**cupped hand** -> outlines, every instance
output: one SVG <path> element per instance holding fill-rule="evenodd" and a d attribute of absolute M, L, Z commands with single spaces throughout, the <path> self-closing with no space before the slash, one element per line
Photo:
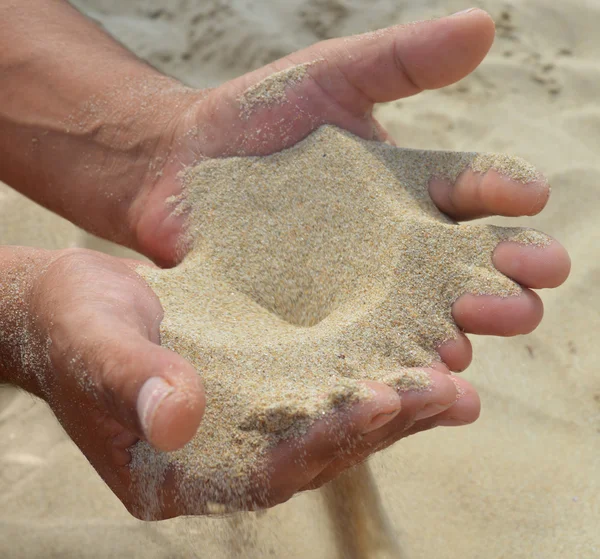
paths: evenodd
<path fill-rule="evenodd" d="M 146 486 L 130 474 L 130 448 L 141 439 L 167 452 L 180 447 L 194 435 L 204 412 L 204 396 L 200 376 L 183 358 L 159 345 L 159 329 L 162 313 L 160 302 L 135 270 L 139 263 L 80 249 L 70 249 L 53 255 L 35 271 L 29 292 L 28 338 L 29 364 L 37 364 L 30 372 L 35 376 L 36 393 L 46 400 L 66 430 L 104 480 L 132 513 L 147 518 L 144 497 Z M 432 382 L 430 389 L 399 394 L 385 385 L 368 383 L 374 397 L 345 410 L 336 417 L 316 423 L 303 439 L 275 447 L 265 459 L 264 466 L 269 476 L 263 476 L 248 496 L 247 506 L 251 508 L 271 506 L 286 500 L 299 490 L 317 487 L 344 469 L 403 437 L 439 424 L 448 425 L 468 423 L 477 417 L 479 410 L 478 396 L 466 382 L 451 376 L 442 364 L 429 369 Z M 183 501 L 177 498 L 177 477 L 168 475 L 158 492 L 164 508 L 153 512 L 154 518 L 206 513 L 209 505 L 202 495 Z"/>

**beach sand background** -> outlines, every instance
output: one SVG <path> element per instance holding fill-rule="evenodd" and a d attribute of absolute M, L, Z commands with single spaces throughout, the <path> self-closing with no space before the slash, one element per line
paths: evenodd
<path fill-rule="evenodd" d="M 600 2 L 593 0 L 499 2 L 490 0 L 471 3 L 486 8 L 497 20 L 498 34 L 492 53 L 473 75 L 457 85 L 379 107 L 377 115 L 402 147 L 508 152 L 527 158 L 547 174 L 553 187 L 551 201 L 541 216 L 520 220 L 492 219 L 493 223 L 530 225 L 557 237 L 571 251 L 574 272 L 564 287 L 541 295 L 547 308 L 543 324 L 532 335 L 510 339 L 474 338 L 475 360 L 465 375 L 481 393 L 483 412 L 477 424 L 457 429 L 440 428 L 401 442 L 370 460 L 391 522 L 408 559 L 600 558 L 600 382 L 597 334 L 600 324 L 600 101 Z M 335 540 L 320 492 L 306 493 L 266 513 L 240 515 L 226 519 L 184 518 L 149 525 L 131 518 L 64 433 L 45 405 L 19 390 L 0 388 L 0 558 L 97 558 L 101 557 L 186 558 L 337 558 Z M 470 7 L 464 1 L 404 0 L 215 1 L 201 0 L 78 0 L 76 4 L 101 22 L 125 44 L 163 70 L 195 86 L 211 86 L 320 39 L 364 31 L 389 24 L 431 17 Z M 86 246 L 120 254 L 124 251 L 89 236 L 0 185 L 0 242 L 48 247 Z"/>

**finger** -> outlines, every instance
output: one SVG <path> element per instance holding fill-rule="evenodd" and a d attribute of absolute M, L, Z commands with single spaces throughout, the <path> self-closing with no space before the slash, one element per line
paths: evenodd
<path fill-rule="evenodd" d="M 372 123 L 374 130 L 372 136 L 373 139 L 380 142 L 384 142 L 392 146 L 397 146 L 397 145 L 394 139 L 377 119 L 372 118 Z"/>
<path fill-rule="evenodd" d="M 429 193 L 432 199 L 441 211 L 457 221 L 469 220 L 493 215 L 512 216 L 536 215 L 545 207 L 550 195 L 550 189 L 545 179 L 540 176 L 526 182 L 513 179 L 492 168 L 484 173 L 477 172 L 468 169 L 461 173 L 453 184 L 448 180 L 440 178 L 433 178 L 429 185 Z M 525 164 L 520 159 L 507 157 L 505 158 L 521 165 Z M 458 158 L 462 154 L 456 154 Z"/>
<path fill-rule="evenodd" d="M 370 454 L 391 443 L 390 441 L 403 438 L 404 434 L 410 432 L 414 424 L 436 416 L 454 406 L 458 395 L 457 390 L 457 385 L 447 373 L 431 370 L 432 385 L 430 390 L 424 391 L 412 391 L 401 394 L 403 409 L 394 419 L 378 429 L 363 436 L 350 453 L 339 454 L 325 466 L 319 474 L 302 487 L 302 490 L 315 489 L 333 478 L 346 469 L 365 460 Z"/>
<path fill-rule="evenodd" d="M 374 32 L 347 38 L 334 39 L 316 44 L 285 59 L 287 63 L 299 64 L 323 59 L 326 63 L 316 64 L 309 69 L 310 75 L 331 98 L 355 115 L 367 113 L 374 103 L 384 102 L 413 95 L 423 90 L 440 88 L 458 81 L 473 71 L 482 61 L 492 44 L 494 36 L 494 24 L 490 16 L 482 10 L 475 9 L 469 12 L 434 20 L 396 26 Z M 254 77 L 260 79 L 268 74 L 264 72 Z"/>
<path fill-rule="evenodd" d="M 524 289 L 520 295 L 504 298 L 488 295 L 475 295 L 469 294 L 461 296 L 452 306 L 452 314 L 456 324 L 466 332 L 483 335 L 512 336 L 530 333 L 539 325 L 543 315 L 543 305 L 539 297 L 533 292 L 528 289 Z"/>
<path fill-rule="evenodd" d="M 382 450 L 390 446 L 399 440 L 430 429 L 440 424 L 451 426 L 465 425 L 472 423 L 478 419 L 481 411 L 481 404 L 479 396 L 475 388 L 467 381 L 461 377 L 453 376 L 449 378 L 455 385 L 457 393 L 456 399 L 453 405 L 444 410 L 439 413 L 417 421 L 402 433 L 395 432 L 385 439 L 377 450 Z"/>
<path fill-rule="evenodd" d="M 283 441 L 272 452 L 269 460 L 268 469 L 270 473 L 267 492 L 258 484 L 254 499 L 261 506 L 272 506 L 288 500 L 302 487 L 319 474 L 338 453 L 349 453 L 358 443 L 363 433 L 367 433 L 392 420 L 401 410 L 402 400 L 395 390 L 384 384 L 373 382 L 365 382 L 373 396 L 361 401 L 349 409 L 332 413 L 312 426 L 306 435 L 300 438 Z"/>
<path fill-rule="evenodd" d="M 439 356 L 445 364 L 451 371 L 458 372 L 465 370 L 471 362 L 472 358 L 472 345 L 468 338 L 461 332 L 456 332 L 455 337 L 441 344 L 437 349 Z"/>
<path fill-rule="evenodd" d="M 449 426 L 453 427 L 471 424 L 479 418 L 481 409 L 480 399 L 476 391 L 471 386 L 459 385 L 461 396 L 454 405 L 434 418 L 436 426 Z M 462 378 L 457 381 L 465 383 Z"/>
<path fill-rule="evenodd" d="M 395 435 L 388 438 L 384 442 L 377 450 L 384 450 L 399 440 L 434 428 L 438 426 L 451 426 L 451 427 L 468 425 L 474 422 L 479 418 L 481 410 L 481 404 L 479 396 L 474 387 L 464 379 L 459 377 L 451 377 L 457 386 L 459 396 L 455 404 L 439 414 L 424 419 L 416 422 L 400 436 Z"/>
<path fill-rule="evenodd" d="M 108 452 L 110 453 L 112 459 L 112 463 L 118 466 L 127 466 L 131 461 L 131 457 L 129 449 L 140 440 L 136 435 L 127 429 L 121 426 L 121 430 L 115 436 L 110 439 L 107 439 Z"/>
<path fill-rule="evenodd" d="M 565 248 L 555 240 L 551 240 L 547 246 L 541 247 L 521 244 L 516 242 L 506 241 L 499 243 L 493 254 L 493 263 L 498 270 L 515 281 L 527 287 L 538 289 L 543 288 L 553 288 L 562 284 L 568 277 L 571 265 L 570 258 Z"/>
<path fill-rule="evenodd" d="M 356 96 L 350 108 L 360 101 L 367 107 L 374 103 L 385 102 L 413 95 L 423 90 L 440 88 L 458 81 L 473 71 L 484 58 L 493 42 L 495 31 L 493 20 L 487 13 L 479 8 L 444 18 L 396 26 L 375 32 L 344 39 L 334 39 L 314 46 L 298 54 L 308 59 L 323 58 L 336 66 L 340 79 L 323 80 L 322 87 L 336 99 L 351 99 Z"/>

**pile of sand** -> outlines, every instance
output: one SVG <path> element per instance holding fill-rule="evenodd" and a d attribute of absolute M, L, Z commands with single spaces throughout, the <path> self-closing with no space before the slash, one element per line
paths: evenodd
<path fill-rule="evenodd" d="M 266 451 L 282 440 L 303 435 L 314 421 L 371 394 L 360 380 L 377 380 L 402 390 L 428 387 L 426 374 L 401 368 L 428 366 L 437 359 L 436 347 L 457 333 L 451 314 L 452 303 L 464 293 L 517 295 L 521 288 L 493 268 L 492 251 L 502 239 L 543 245 L 547 237 L 533 231 L 455 224 L 438 210 L 428 196 L 428 182 L 434 175 L 453 181 L 468 167 L 482 173 L 494 167 L 526 183 L 539 177 L 531 166 L 517 159 L 400 149 L 381 143 L 366 141 L 331 126 L 324 126 L 294 147 L 270 156 L 208 160 L 184 172 L 184 190 L 173 211 L 187 213 L 192 251 L 179 266 L 170 270 L 138 268 L 161 300 L 165 313 L 161 328 L 161 343 L 187 358 L 201 374 L 207 395 L 207 410 L 197 436 L 182 450 L 161 456 L 144 443 L 136 448 L 134 474 L 156 478 L 156 469 L 172 464 L 181 477 L 181 496 L 240 506 L 259 472 L 265 468 Z M 201 501 L 185 506 L 189 512 L 204 512 Z"/>

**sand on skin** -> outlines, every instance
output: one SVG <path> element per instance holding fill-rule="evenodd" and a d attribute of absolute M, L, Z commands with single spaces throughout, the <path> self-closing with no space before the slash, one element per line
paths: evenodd
<path fill-rule="evenodd" d="M 521 288 L 496 271 L 492 263 L 492 251 L 504 238 L 542 246 L 548 239 L 536 231 L 456 224 L 438 211 L 428 196 L 428 181 L 435 176 L 454 181 L 467 167 L 484 174 L 489 168 L 500 169 L 525 184 L 538 178 L 534 168 L 517 158 L 400 149 L 382 143 L 365 141 L 332 126 L 323 126 L 294 147 L 271 156 L 209 160 L 183 172 L 184 191 L 172 211 L 186 211 L 192 250 L 178 267 L 165 271 L 140 267 L 139 271 L 160 298 L 165 314 L 161 327 L 162 344 L 187 358 L 201 374 L 207 392 L 207 409 L 198 435 L 183 449 L 165 456 L 154 453 L 148 445 L 140 444 L 134 453 L 133 472 L 141 480 L 156 479 L 167 460 L 179 473 L 188 512 L 204 512 L 206 501 L 241 507 L 264 466 L 267 451 L 280 441 L 304 435 L 314 421 L 371 395 L 360 380 L 377 380 L 402 390 L 427 388 L 428 380 L 422 371 L 402 368 L 428 366 L 437 359 L 436 346 L 457 334 L 451 314 L 452 303 L 464 293 L 518 295 Z M 297 74 L 292 67 L 289 88 L 295 84 Z"/>
<path fill-rule="evenodd" d="M 545 293 L 546 317 L 541 329 L 528 337 L 508 340 L 475 339 L 476 360 L 466 375 L 480 390 L 485 411 L 478 423 L 465 429 L 435 431 L 409 439 L 371 461 L 393 529 L 401 537 L 408 557 L 441 556 L 450 558 L 510 556 L 520 558 L 596 557 L 600 546 L 596 529 L 600 496 L 598 433 L 600 426 L 595 329 L 598 319 L 598 216 L 597 150 L 600 146 L 598 96 L 600 44 L 594 31 L 600 15 L 590 2 L 573 0 L 555 8 L 543 2 L 529 0 L 519 3 L 481 2 L 500 22 L 502 11 L 510 14 L 510 23 L 499 27 L 500 36 L 489 60 L 477 74 L 456 87 L 382 107 L 377 114 L 401 145 L 424 148 L 517 152 L 547 172 L 554 191 L 547 212 L 524 223 L 552 234 L 565 243 L 573 257 L 573 275 L 567 284 L 555 293 Z M 227 522 L 202 519 L 181 519 L 148 526 L 131 519 L 52 420 L 48 410 L 25 395 L 3 390 L 1 419 L 2 505 L 0 548 L 8 557 L 49 556 L 101 557 L 127 554 L 133 557 L 234 557 L 229 531 L 234 529 L 247 557 L 281 556 L 335 558 L 336 546 L 318 493 L 305 494 L 259 518 L 251 514 L 230 527 Z M 166 51 L 174 55 L 172 67 L 195 84 L 211 82 L 198 60 L 179 64 L 179 43 L 142 40 L 169 23 L 144 16 L 135 3 L 117 6 L 121 13 L 131 9 L 131 17 L 110 17 L 110 0 L 88 0 L 87 5 L 121 32 L 119 36 L 155 61 Z M 433 8 L 401 4 L 398 19 L 424 18 L 465 7 L 463 2 L 432 4 Z M 334 31 L 364 30 L 361 13 L 350 10 L 350 18 L 336 23 L 321 17 L 321 26 Z M 287 26 L 282 51 L 308 41 L 299 27 Z M 186 29 L 193 6 L 173 17 L 173 28 Z M 36 229 L 24 225 L 20 235 L 22 244 L 38 242 L 30 236 Z M 57 241 L 60 247 L 83 240 L 70 233 Z M 219 80 L 240 72 L 235 68 L 218 71 Z M 12 207 L 28 207 L 30 203 L 20 198 Z M 277 36 L 279 26 L 274 25 L 268 40 Z M 388 12 L 379 25 L 391 22 Z"/>

